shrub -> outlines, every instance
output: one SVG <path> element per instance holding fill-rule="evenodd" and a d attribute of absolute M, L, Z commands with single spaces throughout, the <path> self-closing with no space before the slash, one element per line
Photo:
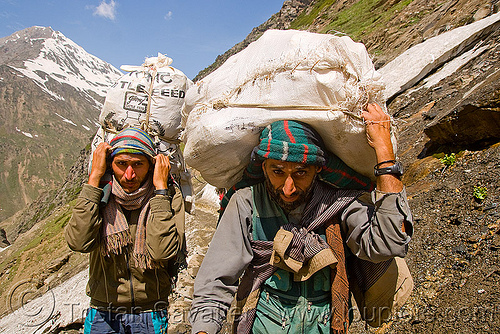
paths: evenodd
<path fill-rule="evenodd" d="M 450 153 L 452 154 L 445 154 L 445 156 L 441 158 L 440 159 L 441 163 L 442 163 L 447 166 L 449 166 L 453 165 L 456 161 L 456 157 L 455 153 Z"/>
<path fill-rule="evenodd" d="M 473 197 L 478 200 L 484 200 L 487 196 L 487 188 L 482 186 L 474 186 Z"/>

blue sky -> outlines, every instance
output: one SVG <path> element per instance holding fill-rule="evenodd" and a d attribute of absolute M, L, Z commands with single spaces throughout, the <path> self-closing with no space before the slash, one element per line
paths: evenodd
<path fill-rule="evenodd" d="M 252 29 L 265 21 L 281 9 L 284 0 L 256 0 L 250 1 L 232 0 L 145 0 L 139 1 L 121 0 L 0 0 L 0 37 L 5 37 L 19 30 L 33 26 L 50 26 L 83 47 L 86 51 L 119 68 L 120 65 L 141 65 L 147 56 L 156 56 L 158 52 L 166 54 L 174 60 L 171 65 L 183 71 L 191 80 L 200 71 L 212 63 L 216 57 L 244 39 Z"/>

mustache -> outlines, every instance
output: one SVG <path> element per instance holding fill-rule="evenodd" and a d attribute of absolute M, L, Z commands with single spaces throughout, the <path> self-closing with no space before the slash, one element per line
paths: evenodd
<path fill-rule="evenodd" d="M 297 200 L 290 202 L 285 202 L 281 197 L 281 195 L 285 195 L 283 191 L 284 185 L 283 185 L 275 189 L 268 177 L 266 175 L 266 187 L 271 198 L 274 201 L 284 210 L 289 212 L 299 207 L 303 203 L 305 203 L 310 196 L 313 186 L 316 181 L 316 178 L 314 178 L 309 187 L 305 191 L 297 189 L 294 195 L 298 195 Z"/>

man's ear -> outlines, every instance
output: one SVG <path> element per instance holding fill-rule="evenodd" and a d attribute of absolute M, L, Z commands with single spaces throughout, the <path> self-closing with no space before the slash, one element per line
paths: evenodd
<path fill-rule="evenodd" d="M 322 166 L 317 166 L 316 168 L 316 172 L 317 174 L 321 172 L 323 168 Z"/>
<path fill-rule="evenodd" d="M 148 158 L 149 166 L 149 171 L 153 172 L 154 171 L 155 163 L 155 159 L 153 158 Z"/>

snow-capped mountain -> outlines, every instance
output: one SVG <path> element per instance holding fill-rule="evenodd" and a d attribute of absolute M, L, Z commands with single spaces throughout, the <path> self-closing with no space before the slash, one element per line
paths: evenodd
<path fill-rule="evenodd" d="M 48 76 L 61 84 L 67 84 L 82 92 L 88 94 L 97 104 L 101 103 L 94 99 L 95 94 L 101 97 L 105 97 L 107 87 L 115 81 L 121 74 L 118 70 L 111 65 L 88 53 L 81 47 L 66 37 L 61 33 L 50 28 L 34 26 L 15 33 L 10 36 L 0 39 L 0 63 L 9 65 L 17 70 L 22 74 L 30 78 L 46 92 L 58 99 L 65 100 L 62 93 L 51 90 L 47 85 Z"/>
<path fill-rule="evenodd" d="M 86 147 L 98 126 L 98 117 L 103 104 L 107 88 L 121 76 L 121 72 L 106 62 L 86 52 L 83 48 L 50 27 L 31 27 L 0 39 L 0 155 L 3 159 L 0 163 L 0 221 L 9 216 L 39 196 L 42 191 L 50 190 L 62 179 L 82 148 Z"/>

